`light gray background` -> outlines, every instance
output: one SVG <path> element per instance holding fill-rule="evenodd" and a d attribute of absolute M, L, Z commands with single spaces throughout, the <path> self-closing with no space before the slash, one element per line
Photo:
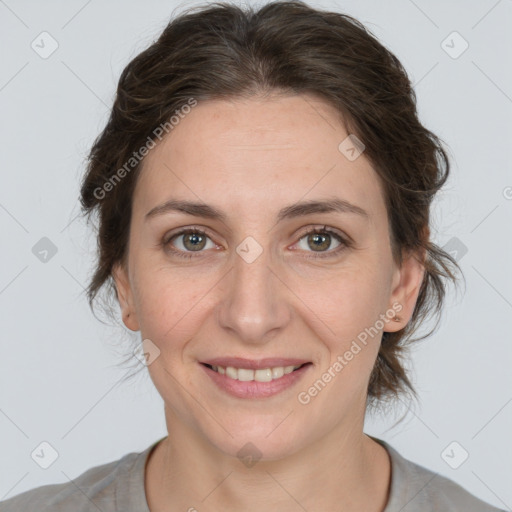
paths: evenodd
<path fill-rule="evenodd" d="M 2 230 L 0 277 L 0 309 L 2 317 L 2 344 L 0 369 L 0 500 L 39 485 L 69 481 L 90 467 L 119 458 L 126 453 L 141 450 L 166 433 L 161 400 L 146 372 L 129 382 L 118 384 L 127 370 L 117 367 L 130 336 L 118 328 L 105 327 L 93 317 L 82 294 L 92 267 L 95 239 L 78 216 L 79 181 L 88 149 L 106 122 L 119 74 L 128 62 L 158 36 L 178 3 L 159 1 L 0 1 L 0 35 L 3 61 L 0 69 L 1 155 L 0 223 Z M 459 260 L 468 281 L 465 295 L 451 293 L 439 332 L 413 349 L 412 376 L 421 397 L 421 405 L 410 410 L 402 423 L 390 428 L 406 406 L 394 418 L 368 418 L 366 432 L 387 440 L 406 457 L 456 481 L 477 496 L 501 508 L 512 509 L 512 401 L 510 321 L 512 317 L 512 179 L 510 154 L 512 98 L 511 47 L 512 2 L 508 0 L 471 1 L 351 1 L 314 2 L 310 4 L 357 16 L 403 63 L 415 84 L 420 115 L 425 125 L 444 139 L 452 152 L 453 176 L 436 203 L 433 238 L 441 246 L 455 236 L 469 251 Z M 57 461 L 44 471 L 29 456 L 42 441 L 47 441 L 60 453 Z M 43 30 L 49 32 L 60 47 L 44 60 L 30 46 Z M 470 454 L 458 469 L 452 469 L 440 454 L 454 440 Z M 453 59 L 441 44 L 455 30 L 470 44 L 463 54 Z M 56 245 L 58 252 L 44 264 L 32 253 L 32 247 L 44 236 Z M 452 53 L 461 48 L 462 40 L 448 38 Z M 450 455 L 460 457 L 460 447 Z"/>

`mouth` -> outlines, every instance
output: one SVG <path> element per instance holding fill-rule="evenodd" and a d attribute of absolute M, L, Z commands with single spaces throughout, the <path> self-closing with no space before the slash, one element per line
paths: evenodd
<path fill-rule="evenodd" d="M 212 365 L 205 363 L 200 363 L 217 373 L 231 379 L 246 382 L 256 381 L 257 382 L 270 382 L 282 378 L 282 377 L 298 370 L 307 365 L 312 365 L 310 362 L 297 365 L 277 366 L 256 369 L 246 368 L 239 368 L 231 366 Z"/>
<path fill-rule="evenodd" d="M 270 397 L 291 389 L 313 366 L 313 362 L 287 359 L 277 359 L 256 361 L 252 360 L 243 360 L 231 358 L 227 359 L 223 358 L 199 363 L 216 388 L 233 397 L 247 399 L 261 399 Z"/>

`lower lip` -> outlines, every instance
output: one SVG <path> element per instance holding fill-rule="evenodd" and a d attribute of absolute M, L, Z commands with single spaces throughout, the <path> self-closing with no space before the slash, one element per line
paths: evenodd
<path fill-rule="evenodd" d="M 237 398 L 266 398 L 277 394 L 293 386 L 308 371 L 312 364 L 308 363 L 296 370 L 279 378 L 269 382 L 247 381 L 241 381 L 233 379 L 221 374 L 202 364 L 200 365 L 206 373 L 220 389 Z"/>

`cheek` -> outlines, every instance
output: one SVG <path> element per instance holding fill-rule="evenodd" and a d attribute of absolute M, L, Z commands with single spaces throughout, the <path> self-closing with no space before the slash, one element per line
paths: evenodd
<path fill-rule="evenodd" d="M 345 268 L 341 271 L 307 283 L 300 286 L 297 293 L 310 310 L 309 316 L 315 315 L 323 321 L 325 331 L 336 339 L 338 343 L 356 335 L 361 331 L 374 325 L 381 314 L 385 314 L 387 307 L 387 279 L 383 270 L 379 271 L 377 267 L 372 265 L 354 266 Z"/>
<path fill-rule="evenodd" d="M 329 410 L 329 416 L 333 422 L 341 411 L 350 409 L 350 404 L 363 402 L 366 393 L 368 380 L 375 363 L 380 346 L 384 325 L 381 315 L 386 315 L 386 305 L 383 300 L 384 295 L 377 290 L 379 285 L 378 276 L 370 274 L 348 272 L 330 281 L 331 285 L 327 294 L 311 287 L 308 292 L 304 290 L 304 295 L 309 294 L 309 301 L 304 301 L 309 307 L 302 310 L 303 318 L 308 318 L 309 325 L 326 350 L 317 375 L 305 384 L 303 391 L 308 399 L 315 400 L 318 410 Z M 332 403 L 338 404 L 331 410 Z"/>
<path fill-rule="evenodd" d="M 379 271 L 376 265 L 366 267 L 348 268 L 325 281 L 320 280 L 316 286 L 308 285 L 299 291 L 307 307 L 303 308 L 302 313 L 303 318 L 307 318 L 310 328 L 322 342 L 328 353 L 321 364 L 322 380 L 330 390 L 323 394 L 319 402 L 332 400 L 341 401 L 350 400 L 350 396 L 361 398 L 366 391 L 367 383 L 378 353 L 385 323 L 380 315 L 385 317 L 387 309 L 385 272 Z"/>
<path fill-rule="evenodd" d="M 191 273 L 165 268 L 150 269 L 149 265 L 140 269 L 134 277 L 136 296 L 135 303 L 142 337 L 151 339 L 158 345 L 169 349 L 181 345 L 188 339 L 193 336 L 193 332 L 201 325 L 204 308 L 207 301 L 205 297 L 214 284 L 212 277 L 202 276 L 197 273 Z"/>

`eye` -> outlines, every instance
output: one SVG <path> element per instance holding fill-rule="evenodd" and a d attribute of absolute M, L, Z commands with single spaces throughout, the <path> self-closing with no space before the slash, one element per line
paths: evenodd
<path fill-rule="evenodd" d="M 300 238 L 298 243 L 299 249 L 312 254 L 305 257 L 309 258 L 333 257 L 350 245 L 349 241 L 335 231 L 324 226 L 310 229 L 303 233 Z M 199 228 L 194 227 L 190 227 L 171 234 L 165 237 L 161 245 L 174 255 L 180 257 L 189 259 L 199 255 L 205 249 L 216 249 L 216 245 L 207 234 L 206 232 Z M 336 244 L 333 250 L 328 250 L 332 245 L 334 241 Z"/>
<path fill-rule="evenodd" d="M 180 231 L 164 239 L 163 244 L 164 246 L 169 248 L 171 252 L 181 257 L 190 258 L 194 256 L 193 252 L 201 252 L 203 249 L 214 248 L 215 244 L 210 239 L 208 235 L 202 230 L 198 228 L 189 228 Z M 207 248 L 208 241 L 210 242 L 211 246 Z M 175 245 L 170 242 L 176 241 Z"/>
<path fill-rule="evenodd" d="M 307 256 L 308 258 L 323 257 L 329 257 L 337 254 L 349 245 L 348 241 L 343 238 L 340 234 L 324 226 L 325 227 L 311 229 L 302 235 L 299 241 L 299 248 L 307 252 L 320 253 L 311 256 Z M 334 240 L 337 244 L 333 250 L 328 251 Z"/>

